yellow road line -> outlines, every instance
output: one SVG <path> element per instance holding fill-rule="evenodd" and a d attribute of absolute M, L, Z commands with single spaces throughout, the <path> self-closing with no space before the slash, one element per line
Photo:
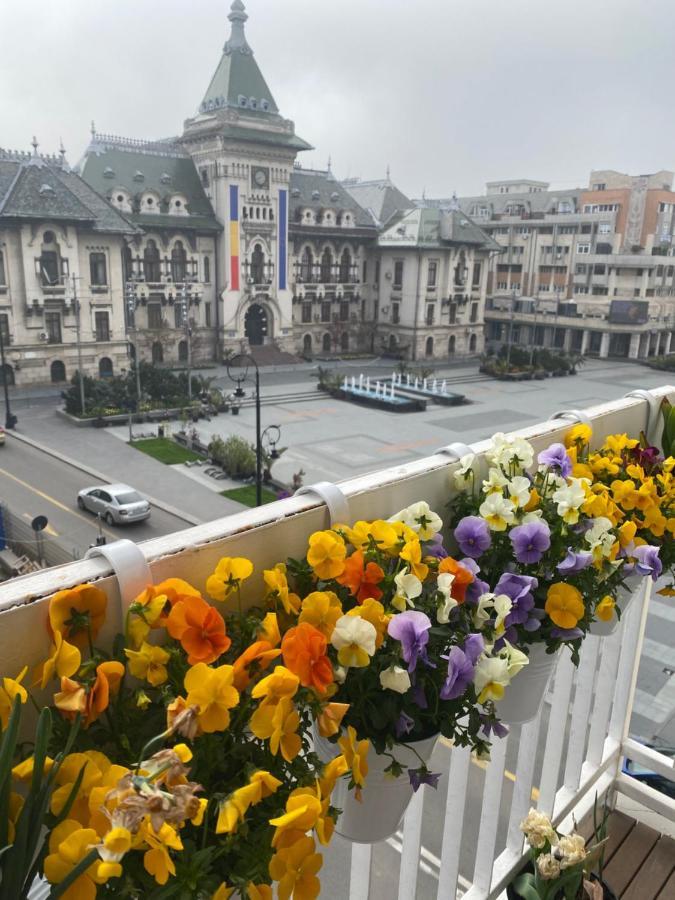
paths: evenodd
<path fill-rule="evenodd" d="M 0 474 L 5 476 L 65 512 L 81 520 L 90 526 L 95 527 L 94 523 L 88 518 L 65 505 L 48 494 L 38 489 L 14 475 L 1 468 L 0 469 Z M 115 534 L 105 529 L 102 529 L 105 534 L 112 538 L 116 538 Z"/>
<path fill-rule="evenodd" d="M 488 766 L 488 761 L 479 759 L 474 755 L 472 755 L 471 760 L 472 763 L 481 769 L 486 770 Z M 441 735 L 439 742 L 451 749 L 453 748 L 453 742 Z M 516 775 L 508 770 L 504 770 L 504 778 L 505 778 L 515 783 L 516 779 Z M 534 801 L 538 800 L 539 796 L 539 789 L 536 787 L 532 787 L 531 794 L 531 799 Z"/>

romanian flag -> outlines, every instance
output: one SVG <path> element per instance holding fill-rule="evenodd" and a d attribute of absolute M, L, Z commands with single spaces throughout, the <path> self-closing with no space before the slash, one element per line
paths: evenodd
<path fill-rule="evenodd" d="M 239 261 L 239 223 L 238 200 L 238 185 L 230 185 L 229 189 L 230 201 L 229 233 L 230 241 L 230 285 L 232 290 L 239 290 L 239 274 L 240 270 Z"/>

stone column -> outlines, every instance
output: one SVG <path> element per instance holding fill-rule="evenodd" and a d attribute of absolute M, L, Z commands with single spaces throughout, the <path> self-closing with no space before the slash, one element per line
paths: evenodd
<path fill-rule="evenodd" d="M 610 334 L 606 332 L 602 333 L 599 355 L 600 358 L 606 358 L 609 352 L 610 338 Z"/>
<path fill-rule="evenodd" d="M 588 346 L 590 339 L 590 332 L 585 328 L 582 333 L 582 337 L 580 353 L 583 355 L 587 353 Z"/>
<path fill-rule="evenodd" d="M 638 359 L 638 354 L 640 342 L 640 335 L 637 333 L 633 333 L 630 337 L 630 343 L 629 348 L 628 357 L 632 359 Z"/>
<path fill-rule="evenodd" d="M 672 332 L 669 331 L 664 334 L 664 346 L 663 353 L 668 354 L 671 349 L 672 336 Z"/>

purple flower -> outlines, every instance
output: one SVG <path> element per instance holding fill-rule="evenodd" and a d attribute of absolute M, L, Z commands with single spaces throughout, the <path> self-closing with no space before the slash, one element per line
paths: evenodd
<path fill-rule="evenodd" d="M 443 540 L 442 534 L 438 533 L 432 536 L 431 542 L 426 545 L 425 550 L 426 555 L 441 559 L 445 558 L 449 555 L 442 542 Z"/>
<path fill-rule="evenodd" d="M 584 631 L 577 627 L 566 629 L 555 626 L 551 631 L 551 636 L 554 638 L 560 639 L 564 641 L 572 641 L 584 637 Z"/>
<path fill-rule="evenodd" d="M 395 725 L 395 733 L 397 738 L 400 739 L 403 735 L 407 735 L 413 730 L 414 724 L 414 720 L 404 712 L 402 711 Z"/>
<path fill-rule="evenodd" d="M 572 463 L 563 444 L 559 443 L 553 443 L 545 450 L 539 453 L 537 457 L 539 464 L 550 468 L 562 477 L 566 477 L 570 475 L 572 471 Z"/>
<path fill-rule="evenodd" d="M 488 526 L 485 520 L 477 516 L 468 516 L 461 519 L 454 531 L 454 538 L 463 554 L 472 558 L 479 558 L 491 545 L 491 538 Z"/>
<path fill-rule="evenodd" d="M 408 772 L 410 783 L 415 793 L 422 784 L 427 784 L 436 789 L 442 773 L 432 773 L 424 766 L 417 769 L 408 768 Z"/>
<path fill-rule="evenodd" d="M 472 633 L 467 636 L 464 645 L 463 650 L 467 658 L 468 658 L 474 666 L 484 650 L 484 640 L 482 634 Z"/>
<path fill-rule="evenodd" d="M 506 737 L 509 733 L 509 729 L 498 720 L 492 717 L 482 714 L 481 713 L 480 718 L 483 732 L 486 738 L 489 738 L 492 732 L 497 737 L 501 738 Z"/>
<path fill-rule="evenodd" d="M 509 534 L 516 560 L 522 564 L 530 564 L 539 562 L 545 551 L 549 549 L 551 543 L 550 538 L 550 531 L 548 525 L 542 521 L 534 521 L 514 527 Z"/>
<path fill-rule="evenodd" d="M 463 650 L 454 645 L 450 650 L 448 655 L 441 657 L 448 660 L 448 673 L 445 681 L 440 691 L 440 697 L 444 700 L 451 700 L 462 696 L 473 680 L 474 672 L 474 666 Z"/>
<path fill-rule="evenodd" d="M 568 547 L 566 558 L 555 567 L 559 572 L 567 574 L 573 574 L 582 570 L 591 565 L 593 557 L 591 551 L 582 551 L 576 552 Z"/>
<path fill-rule="evenodd" d="M 488 583 L 476 577 L 480 570 L 479 565 L 471 557 L 465 557 L 458 562 L 474 574 L 474 580 L 466 587 L 465 602 L 475 605 L 483 594 L 491 591 Z"/>
<path fill-rule="evenodd" d="M 420 709 L 425 710 L 428 708 L 428 704 L 423 685 L 415 680 L 417 676 L 413 673 L 411 680 L 412 684 L 412 698 L 415 703 Z"/>
<path fill-rule="evenodd" d="M 511 643 L 516 643 L 517 633 L 512 626 L 521 626 L 527 631 L 535 631 L 539 628 L 544 615 L 543 610 L 536 609 L 533 591 L 538 587 L 538 580 L 534 577 L 507 572 L 501 576 L 494 590 L 494 594 L 506 594 L 512 601 L 512 607 L 505 619 L 505 626 L 507 630 L 503 636 Z"/>
<path fill-rule="evenodd" d="M 388 632 L 390 636 L 401 642 L 403 658 L 408 665 L 408 669 L 411 673 L 416 669 L 418 657 L 427 662 L 426 646 L 429 639 L 430 619 L 422 612 L 411 610 L 393 616 L 388 625 Z"/>
<path fill-rule="evenodd" d="M 659 556 L 659 548 L 651 545 L 642 545 L 635 548 L 633 552 L 635 559 L 635 570 L 641 575 L 650 575 L 653 581 L 656 582 L 660 576 L 663 570 L 663 566 Z"/>

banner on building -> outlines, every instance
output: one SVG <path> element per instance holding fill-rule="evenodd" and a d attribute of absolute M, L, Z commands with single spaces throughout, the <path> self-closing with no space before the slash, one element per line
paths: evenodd
<path fill-rule="evenodd" d="M 238 185 L 230 185 L 229 190 L 230 207 L 229 226 L 230 254 L 230 286 L 231 290 L 239 290 L 240 285 L 239 234 Z"/>
<path fill-rule="evenodd" d="M 646 324 L 649 320 L 649 305 L 648 301 L 627 300 L 612 300 L 610 304 L 609 318 L 609 322 L 614 324 L 637 325 Z"/>

